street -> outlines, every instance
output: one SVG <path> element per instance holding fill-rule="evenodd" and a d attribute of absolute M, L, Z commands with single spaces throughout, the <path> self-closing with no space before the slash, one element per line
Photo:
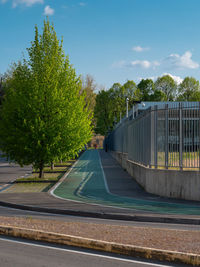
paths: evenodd
<path fill-rule="evenodd" d="M 183 264 L 179 265 L 178 264 L 162 263 L 157 262 L 145 261 L 132 258 L 109 254 L 108 253 L 96 252 L 88 250 L 69 247 L 63 246 L 51 245 L 44 243 L 35 242 L 5 237 L 0 237 L 0 261 L 2 267 L 9 267 L 13 266 L 18 267 L 33 267 L 37 266 L 50 267 L 60 267 L 64 266 L 75 267 L 94 267 L 98 266 L 111 267 L 130 267 L 128 266 L 137 267 L 163 267 L 174 266 L 179 267 L 184 266 Z"/>
<path fill-rule="evenodd" d="M 7 162 L 5 158 L 0 157 L 0 192 L 9 186 L 11 185 L 9 183 L 13 182 L 15 179 L 28 174 L 31 173 L 32 169 L 31 166 L 26 166 L 22 168 L 19 165 L 12 163 Z"/>
<path fill-rule="evenodd" d="M 123 256 L 114 255 L 92 251 L 75 248 L 53 245 L 42 243 L 5 237 L 1 236 L 0 239 L 0 256 L 1 266 L 43 266 L 85 266 L 135 266 L 141 267 L 144 266 L 184 266 L 183 264 L 179 265 L 167 263 L 151 262 L 141 259 L 127 258 Z M 53 214 L 49 214 L 15 209 L 0 206 L 0 216 L 6 216 L 10 217 L 14 216 L 19 217 L 31 217 L 37 219 L 59 220 L 62 224 L 62 221 L 81 222 L 87 222 L 99 224 L 126 225 L 130 226 L 172 229 L 195 230 L 200 230 L 200 226 L 198 225 L 171 224 L 143 222 L 139 222 L 118 220 L 110 220 L 94 218 Z M 1 181 L 5 184 L 15 178 L 25 174 L 30 171 L 29 167 L 21 169 L 23 168 L 3 162 L 0 165 L 0 173 Z"/>

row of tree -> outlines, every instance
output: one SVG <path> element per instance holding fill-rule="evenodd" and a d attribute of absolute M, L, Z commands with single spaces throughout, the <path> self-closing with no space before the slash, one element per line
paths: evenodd
<path fill-rule="evenodd" d="M 141 101 L 200 101 L 200 86 L 199 81 L 192 77 L 186 77 L 178 86 L 172 77 L 168 75 L 163 76 L 158 78 L 155 82 L 151 79 L 143 79 L 137 84 L 133 81 L 128 81 L 122 85 L 118 83 L 114 83 L 112 87 L 108 90 L 100 90 L 96 96 L 96 103 L 94 111 L 95 120 L 96 124 L 96 132 L 104 135 L 109 131 L 107 130 L 112 130 L 114 124 L 120 120 L 120 115 L 121 117 L 125 116 L 126 110 L 126 98 L 130 99 L 129 100 L 129 109 L 133 107 L 134 102 Z"/>
<path fill-rule="evenodd" d="M 86 84 L 82 86 L 81 78 L 77 76 L 75 70 L 70 63 L 68 58 L 64 54 L 62 42 L 57 39 L 56 32 L 47 19 L 44 23 L 42 35 L 38 33 L 38 28 L 35 26 L 35 38 L 28 50 L 28 57 L 22 61 L 14 64 L 10 72 L 4 75 L 2 100 L 0 114 L 0 149 L 6 154 L 8 158 L 20 164 L 21 166 L 31 164 L 40 171 L 38 176 L 42 179 L 44 166 L 53 162 L 67 159 L 75 156 L 91 138 L 92 134 L 93 102 L 89 100 L 92 93 L 88 87 L 89 80 L 86 80 Z"/>

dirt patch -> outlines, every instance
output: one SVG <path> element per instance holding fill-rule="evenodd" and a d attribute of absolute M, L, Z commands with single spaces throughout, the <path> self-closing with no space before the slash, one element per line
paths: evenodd
<path fill-rule="evenodd" d="M 189 231 L 185 230 L 176 230 L 153 228 L 144 227 L 126 226 L 113 225 L 99 224 L 90 223 L 72 222 L 64 222 L 53 220 L 44 220 L 34 219 L 30 216 L 25 218 L 11 217 L 0 217 L 0 225 L 14 226 L 46 231 L 51 232 L 84 237 L 89 238 L 106 241 L 132 245 L 139 246 L 154 248 L 158 249 L 182 252 L 186 252 L 191 253 L 200 254 L 200 231 L 196 230 Z"/>

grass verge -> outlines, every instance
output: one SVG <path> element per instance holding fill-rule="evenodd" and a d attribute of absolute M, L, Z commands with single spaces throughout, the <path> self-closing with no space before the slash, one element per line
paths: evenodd
<path fill-rule="evenodd" d="M 37 183 L 20 183 L 14 184 L 10 187 L 0 193 L 33 193 L 46 192 L 55 184 L 53 183 L 43 183 L 39 182 Z"/>

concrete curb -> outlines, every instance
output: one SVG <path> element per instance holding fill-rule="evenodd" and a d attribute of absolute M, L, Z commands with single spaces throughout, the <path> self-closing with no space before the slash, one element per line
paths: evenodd
<path fill-rule="evenodd" d="M 145 222 L 158 223 L 179 224 L 200 225 L 200 219 L 190 218 L 165 217 L 154 216 L 148 215 L 150 216 L 132 214 L 134 215 L 123 214 L 119 214 L 102 212 L 96 212 L 79 210 L 69 209 L 63 209 L 49 208 L 34 206 L 23 205 L 0 201 L 0 206 L 17 209 L 29 211 L 47 213 L 52 214 L 69 215 L 73 216 L 86 217 L 104 219 L 117 220 L 134 221 Z"/>
<path fill-rule="evenodd" d="M 190 264 L 194 266 L 200 266 L 200 255 L 189 253 L 185 253 L 162 250 L 143 247 L 128 245 L 120 244 L 112 242 L 109 242 L 92 239 L 79 237 L 68 235 L 54 233 L 17 227 L 5 226 L 0 226 L 0 235 L 4 235 L 33 240 L 59 244 L 73 246 L 90 249 L 107 252 L 120 254 L 129 256 L 161 261 L 166 261 L 170 262 L 186 264 Z"/>

